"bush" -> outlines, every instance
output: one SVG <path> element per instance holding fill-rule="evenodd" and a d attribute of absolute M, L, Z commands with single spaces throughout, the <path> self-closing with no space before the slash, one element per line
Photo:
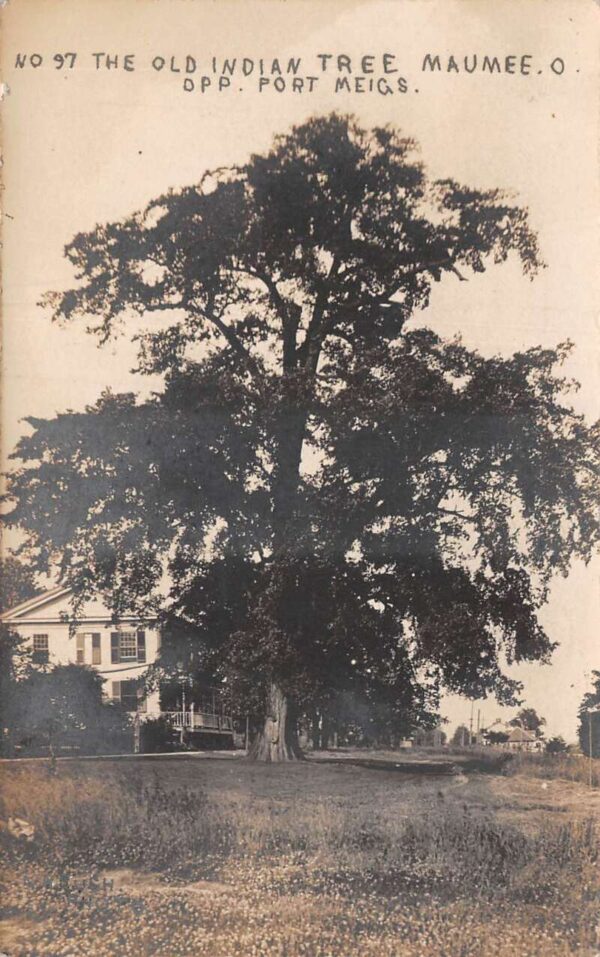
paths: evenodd
<path fill-rule="evenodd" d="M 164 717 L 160 717 L 155 719 L 149 719 L 143 722 L 140 727 L 140 745 L 142 753 L 158 753 L 172 751 L 178 749 L 180 745 L 179 734 L 168 723 Z"/>
<path fill-rule="evenodd" d="M 132 734 L 130 718 L 120 705 L 104 701 L 102 693 L 103 678 L 91 668 L 73 664 L 56 666 L 49 671 L 32 671 L 23 679 L 14 683 L 5 715 L 9 734 L 4 746 L 12 753 L 32 755 L 65 750 L 89 754 L 124 752 L 132 750 Z"/>
<path fill-rule="evenodd" d="M 555 754 L 565 753 L 567 750 L 567 745 L 564 739 L 560 736 L 555 736 L 547 741 L 545 747 L 546 753 Z"/>

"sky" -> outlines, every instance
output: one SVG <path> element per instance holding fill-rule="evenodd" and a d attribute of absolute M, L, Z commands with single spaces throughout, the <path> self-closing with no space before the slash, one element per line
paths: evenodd
<path fill-rule="evenodd" d="M 467 346 L 491 355 L 571 339 L 575 346 L 566 371 L 581 383 L 574 405 L 591 419 L 599 417 L 598 147 L 598 57 L 594 40 L 598 9 L 593 2 L 561 0 L 360 0 L 263 0 L 246 3 L 230 0 L 13 0 L 2 10 L 2 75 L 10 90 L 1 104 L 4 148 L 2 338 L 2 452 L 4 461 L 25 428 L 23 416 L 42 416 L 94 402 L 104 388 L 139 391 L 154 386 L 131 375 L 135 351 L 124 337 L 100 349 L 82 327 L 54 327 L 38 301 L 46 290 L 67 288 L 74 279 L 62 250 L 75 234 L 132 212 L 167 190 L 196 182 L 207 168 L 240 162 L 270 146 L 273 136 L 320 112 L 353 112 L 364 125 L 391 123 L 417 139 L 430 173 L 482 188 L 509 188 L 528 209 L 548 267 L 531 283 L 513 261 L 460 284 L 452 275 L 437 286 L 421 321 L 444 335 L 461 334 Z M 556 581 L 541 620 L 559 647 L 550 666 L 526 665 L 512 672 L 525 684 L 525 701 L 547 717 L 549 732 L 575 738 L 577 709 L 593 668 L 600 668 L 598 561 L 586 568 L 576 563 L 569 578 Z M 363 56 L 372 56 L 379 77 L 385 52 L 406 82 L 406 93 L 334 91 L 335 74 L 319 74 L 320 53 L 351 57 L 353 84 Z M 425 53 L 448 56 L 530 56 L 529 75 L 421 71 Z M 271 82 L 259 90 L 258 61 L 302 57 L 301 75 L 319 77 L 312 92 L 277 91 Z M 211 69 L 212 56 L 253 60 L 253 76 L 236 75 L 231 88 L 218 92 Z M 470 702 L 448 697 L 442 707 L 451 727 L 470 716 Z M 492 701 L 477 704 L 484 722 L 511 715 Z M 193 92 L 182 89 L 186 55 L 198 63 Z M 41 65 L 16 66 L 17 55 L 42 57 Z M 73 69 L 54 57 L 67 51 L 76 53 Z M 107 68 L 98 53 L 117 55 L 119 66 Z M 124 70 L 124 55 L 133 55 L 135 69 Z M 200 92 L 201 75 L 211 77 L 211 86 Z M 154 56 L 164 58 L 163 70 L 152 68 Z"/>

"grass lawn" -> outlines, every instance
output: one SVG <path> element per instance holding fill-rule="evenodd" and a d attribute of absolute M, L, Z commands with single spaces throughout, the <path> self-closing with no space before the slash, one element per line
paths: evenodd
<path fill-rule="evenodd" d="M 600 793 L 550 776 L 482 774 L 466 766 L 458 775 L 427 773 L 417 767 L 402 771 L 315 760 L 284 766 L 255 766 L 241 758 L 165 757 L 146 760 L 60 762 L 55 777 L 44 763 L 3 765 L 1 819 L 21 817 L 36 827 L 32 841 L 4 832 L 4 915 L 0 948 L 11 957 L 39 955 L 254 957 L 276 955 L 330 957 L 555 957 L 573 954 L 596 955 L 600 950 L 596 932 L 599 911 L 598 838 L 594 822 L 600 808 Z M 379 755 L 377 760 L 404 760 L 396 755 Z"/>

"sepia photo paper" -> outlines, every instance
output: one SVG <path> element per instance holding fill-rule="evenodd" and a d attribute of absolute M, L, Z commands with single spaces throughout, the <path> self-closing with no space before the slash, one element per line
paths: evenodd
<path fill-rule="evenodd" d="M 0 957 L 600 957 L 600 563 L 600 389 L 599 4 L 591 0 L 4 0 L 0 5 L 1 248 L 0 854 Z"/>

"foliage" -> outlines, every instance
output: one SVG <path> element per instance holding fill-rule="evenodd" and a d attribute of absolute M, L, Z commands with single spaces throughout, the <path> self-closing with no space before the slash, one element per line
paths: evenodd
<path fill-rule="evenodd" d="M 167 752 L 177 750 L 178 740 L 178 734 L 172 728 L 166 719 L 162 717 L 148 719 L 141 723 L 140 730 L 141 739 L 140 744 L 140 751 L 143 753 L 154 753 Z"/>
<path fill-rule="evenodd" d="M 351 744 L 362 746 L 395 747 L 400 739 L 409 738 L 419 729 L 435 728 L 439 723 L 439 715 L 432 711 L 427 712 L 425 699 L 413 690 L 403 694 L 400 686 L 372 681 L 369 687 L 354 691 L 348 690 L 330 694 L 316 700 L 305 724 L 310 734 L 315 749 L 326 748 L 336 740 L 339 746 Z"/>
<path fill-rule="evenodd" d="M 1 731 L 0 748 L 0 753 L 5 754 L 10 748 L 9 739 L 10 729 L 14 722 L 13 714 L 16 697 L 19 692 L 19 682 L 31 669 L 31 655 L 24 639 L 5 625 L 0 623 L 0 727 Z"/>
<path fill-rule="evenodd" d="M 466 725 L 461 724 L 456 727 L 451 740 L 451 744 L 454 746 L 460 746 L 471 743 L 470 738 L 471 738 L 469 730 Z"/>
<path fill-rule="evenodd" d="M 592 690 L 586 693 L 581 703 L 579 710 L 578 738 L 581 749 L 586 755 L 590 756 L 590 736 L 591 738 L 591 753 L 593 757 L 600 757 L 600 671 L 594 670 L 592 674 Z"/>
<path fill-rule="evenodd" d="M 554 736 L 547 741 L 545 748 L 546 752 L 552 754 L 561 754 L 567 752 L 567 744 L 562 736 Z"/>
<path fill-rule="evenodd" d="M 447 739 L 446 733 L 437 726 L 433 727 L 418 729 L 414 735 L 414 744 L 418 747 L 438 747 L 444 745 Z"/>
<path fill-rule="evenodd" d="M 515 717 L 508 722 L 512 726 L 519 727 L 534 733 L 538 738 L 543 736 L 543 727 L 546 723 L 546 719 L 538 715 L 535 709 L 527 707 L 521 709 Z"/>
<path fill-rule="evenodd" d="M 491 731 L 486 732 L 486 737 L 489 743 L 493 745 L 498 745 L 505 744 L 508 740 L 509 736 L 507 732 L 489 730 Z"/>
<path fill-rule="evenodd" d="M 33 667 L 30 650 L 25 640 L 5 624 L 0 624 L 0 753 L 3 754 L 10 749 L 8 734 L 13 720 L 13 709 L 19 687 L 18 682 L 31 673 Z M 13 556 L 0 557 L 0 612 L 4 612 L 39 593 L 34 571 Z"/>
<path fill-rule="evenodd" d="M 569 345 L 488 358 L 415 322 L 437 281 L 459 281 L 515 256 L 529 277 L 542 265 L 526 212 L 500 190 L 480 190 L 428 177 L 415 142 L 391 128 L 361 129 L 352 118 L 335 115 L 312 120 L 277 138 L 271 151 L 240 166 L 207 172 L 197 185 L 166 193 L 129 217 L 75 236 L 65 251 L 78 285 L 45 297 L 57 321 L 83 322 L 102 342 L 124 331 L 139 343 L 139 374 L 163 376 L 163 388 L 146 400 L 106 392 L 94 406 L 47 420 L 29 419 L 34 434 L 21 439 L 14 456 L 21 461 L 8 480 L 9 522 L 22 528 L 38 568 L 58 559 L 62 576 L 80 597 L 98 588 L 117 614 L 157 612 L 165 567 L 172 583 L 164 622 L 166 660 L 223 677 L 256 714 L 271 682 L 293 699 L 296 714 L 341 693 L 372 700 L 383 692 L 425 718 L 436 710 L 440 688 L 514 703 L 521 687 L 503 673 L 502 662 L 547 660 L 553 646 L 536 617 L 554 573 L 566 574 L 573 556 L 588 560 L 598 541 L 597 501 L 598 430 L 573 411 L 560 369 Z"/>
<path fill-rule="evenodd" d="M 29 565 L 25 565 L 13 556 L 0 557 L 0 612 L 4 612 L 39 593 L 34 570 Z"/>
<path fill-rule="evenodd" d="M 44 669 L 31 669 L 26 676 L 14 684 L 7 704 L 5 717 L 9 733 L 6 746 L 21 753 L 30 751 L 37 752 L 49 747 L 53 749 L 72 748 L 84 752 L 110 752 L 131 749 L 131 736 L 128 717 L 119 706 L 103 700 L 102 693 L 103 678 L 93 669 L 73 664 Z"/>
<path fill-rule="evenodd" d="M 5 700 L 9 695 L 9 690 L 16 681 L 30 673 L 32 668 L 31 651 L 26 641 L 20 635 L 4 624 L 0 624 L 0 682 L 3 682 L 3 693 L 1 697 Z"/>

